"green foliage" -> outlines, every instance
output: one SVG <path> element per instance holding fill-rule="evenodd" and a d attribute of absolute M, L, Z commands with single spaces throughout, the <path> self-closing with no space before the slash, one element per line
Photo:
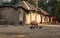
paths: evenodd
<path fill-rule="evenodd" d="M 58 18 L 59 22 L 60 20 L 60 0 L 58 3 L 57 1 L 56 7 L 54 9 L 55 14 Z"/>
<path fill-rule="evenodd" d="M 37 4 L 38 6 L 38 0 L 28 0 L 28 2 L 36 6 Z"/>

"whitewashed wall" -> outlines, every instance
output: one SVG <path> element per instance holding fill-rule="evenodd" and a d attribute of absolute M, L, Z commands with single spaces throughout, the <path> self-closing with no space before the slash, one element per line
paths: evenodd
<path fill-rule="evenodd" d="M 30 21 L 35 21 L 39 23 L 41 22 L 41 18 L 40 14 L 36 13 L 38 14 L 32 12 L 27 14 L 26 15 L 26 24 L 30 24 L 32 22 Z"/>

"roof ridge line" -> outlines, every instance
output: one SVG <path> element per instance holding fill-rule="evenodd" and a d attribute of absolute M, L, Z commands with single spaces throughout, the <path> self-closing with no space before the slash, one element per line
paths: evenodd
<path fill-rule="evenodd" d="M 27 5 L 25 1 L 22 2 L 26 5 L 26 6 L 29 10 L 30 9 L 28 5 Z"/>

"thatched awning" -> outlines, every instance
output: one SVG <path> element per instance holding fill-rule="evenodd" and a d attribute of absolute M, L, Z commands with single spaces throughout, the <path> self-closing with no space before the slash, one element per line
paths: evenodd
<path fill-rule="evenodd" d="M 23 1 L 16 4 L 17 7 L 22 7 L 28 10 L 36 10 L 36 7 L 35 6 L 31 4 L 26 1 Z"/>
<path fill-rule="evenodd" d="M 49 15 L 47 12 L 42 9 L 38 7 L 36 7 L 28 2 L 27 1 L 23 1 L 16 4 L 17 7 L 23 7 L 24 9 L 32 11 L 32 10 L 37 11 L 40 13 L 44 14 L 45 15 Z"/>
<path fill-rule="evenodd" d="M 23 2 L 20 2 L 14 5 L 10 5 L 4 6 L 0 6 L 0 8 L 5 7 L 12 7 L 18 9 L 18 7 L 21 8 L 25 9 L 23 10 L 32 11 L 36 11 L 40 13 L 45 15 L 49 15 L 47 12 L 40 8 L 33 5 L 26 1 L 21 1 Z"/>
<path fill-rule="evenodd" d="M 46 15 L 51 15 L 49 13 L 40 8 L 38 8 L 38 11 L 43 14 Z"/>

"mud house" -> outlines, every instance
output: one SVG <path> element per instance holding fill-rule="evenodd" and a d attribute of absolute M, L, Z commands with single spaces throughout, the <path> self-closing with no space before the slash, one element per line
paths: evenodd
<path fill-rule="evenodd" d="M 45 11 L 38 7 L 36 7 L 33 5 L 27 2 L 24 1 L 17 4 L 17 6 L 20 7 L 20 5 L 23 9 L 22 10 L 26 12 L 22 12 L 26 15 L 21 19 L 25 18 L 24 19 L 24 21 L 23 21 L 25 24 L 29 24 L 33 21 L 36 21 L 38 24 L 43 23 L 41 24 L 45 23 L 49 23 L 51 20 L 50 15 Z M 21 21 L 23 20 L 20 19 L 21 17 L 19 19 Z M 19 9 L 20 9 L 21 8 L 19 8 Z M 21 10 L 20 11 L 21 13 Z"/>
<path fill-rule="evenodd" d="M 1 16 L 0 16 L 2 20 L 6 20 L 8 24 L 14 23 L 18 23 L 18 14 L 16 9 L 12 6 L 2 6 L 1 8 L 0 6 L 0 10 Z"/>
<path fill-rule="evenodd" d="M 49 14 L 40 8 L 36 8 L 36 7 L 29 3 L 24 1 L 18 3 L 16 5 L 13 5 L 13 6 L 0 6 L 0 19 L 6 20 L 7 21 L 7 24 L 19 24 L 21 22 L 25 24 L 30 24 L 31 23 L 31 21 L 36 21 L 39 25 L 40 23 L 47 23 L 47 22 L 50 22 L 50 17 L 49 17 Z M 36 10 L 36 9 L 38 9 Z M 46 18 L 46 19 L 45 19 Z M 46 20 L 46 21 L 45 21 Z"/>

